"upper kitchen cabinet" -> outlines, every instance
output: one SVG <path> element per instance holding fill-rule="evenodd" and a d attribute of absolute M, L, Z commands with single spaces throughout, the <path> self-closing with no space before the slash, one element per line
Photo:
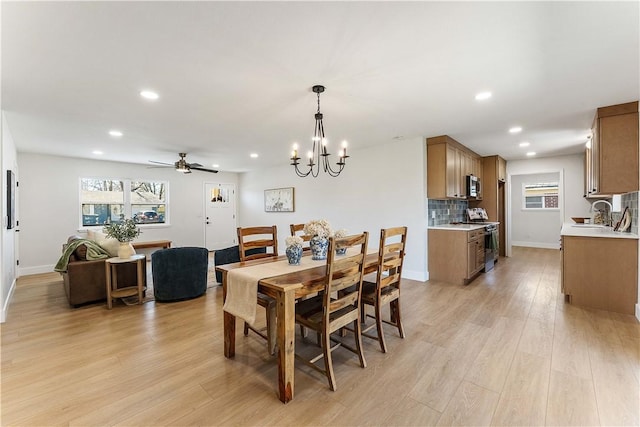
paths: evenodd
<path fill-rule="evenodd" d="M 444 135 L 427 139 L 427 190 L 429 199 L 466 199 L 466 176 L 471 174 L 481 179 L 482 169 L 481 157 L 450 137 Z M 478 194 L 477 199 L 482 198 Z"/>
<path fill-rule="evenodd" d="M 599 108 L 593 122 L 592 137 L 585 154 L 585 197 L 601 197 L 614 194 L 620 194 L 639 190 L 639 166 L 638 162 L 639 142 L 638 128 L 639 124 L 638 113 L 638 101 L 629 103 Z"/>

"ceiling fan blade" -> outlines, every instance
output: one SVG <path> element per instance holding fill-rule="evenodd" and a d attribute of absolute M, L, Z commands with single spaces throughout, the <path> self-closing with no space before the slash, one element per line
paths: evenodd
<path fill-rule="evenodd" d="M 198 163 L 188 163 L 186 164 L 190 167 L 202 167 L 204 166 Z"/>
<path fill-rule="evenodd" d="M 172 163 L 168 163 L 155 161 L 149 160 L 150 163 L 158 164 L 162 165 L 173 166 L 173 164 Z"/>
<path fill-rule="evenodd" d="M 213 173 L 218 173 L 218 171 L 217 170 L 209 169 L 201 167 L 195 167 L 191 166 L 191 169 L 196 170 L 208 172 Z"/>

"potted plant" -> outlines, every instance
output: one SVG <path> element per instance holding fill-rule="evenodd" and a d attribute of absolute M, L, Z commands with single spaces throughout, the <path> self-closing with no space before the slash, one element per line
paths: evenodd
<path fill-rule="evenodd" d="M 285 239 L 286 247 L 286 251 L 285 251 L 288 261 L 290 265 L 299 265 L 302 255 L 303 250 L 302 246 L 303 240 L 300 236 L 290 236 Z"/>
<path fill-rule="evenodd" d="M 322 219 L 320 220 L 313 220 L 305 224 L 303 230 L 306 235 L 312 236 L 310 240 L 310 246 L 312 253 L 312 260 L 322 260 L 326 259 L 328 247 L 328 239 L 332 233 L 331 227 L 328 221 Z"/>
<path fill-rule="evenodd" d="M 120 242 L 120 246 L 118 250 L 118 257 L 123 258 L 129 258 L 133 253 L 133 248 L 129 243 L 141 234 L 141 230 L 137 226 L 133 219 L 124 219 L 118 222 L 113 222 L 104 226 L 103 231 L 108 237 L 114 238 Z"/>

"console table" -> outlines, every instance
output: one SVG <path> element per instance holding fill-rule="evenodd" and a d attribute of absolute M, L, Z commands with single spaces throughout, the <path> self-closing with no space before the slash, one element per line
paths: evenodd
<path fill-rule="evenodd" d="M 157 241 L 136 242 L 132 242 L 132 246 L 136 249 L 142 249 L 155 248 L 166 249 L 171 247 L 171 240 L 155 240 Z"/>

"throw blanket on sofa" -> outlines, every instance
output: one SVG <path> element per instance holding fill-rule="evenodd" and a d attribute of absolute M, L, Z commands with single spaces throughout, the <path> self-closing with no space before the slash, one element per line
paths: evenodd
<path fill-rule="evenodd" d="M 87 253 L 86 256 L 87 260 L 93 260 L 110 258 L 111 256 L 108 252 L 94 241 L 85 239 L 76 239 L 67 244 L 63 252 L 54 269 L 57 272 L 66 272 L 70 256 L 71 256 L 80 245 L 86 245 L 87 249 Z"/>

